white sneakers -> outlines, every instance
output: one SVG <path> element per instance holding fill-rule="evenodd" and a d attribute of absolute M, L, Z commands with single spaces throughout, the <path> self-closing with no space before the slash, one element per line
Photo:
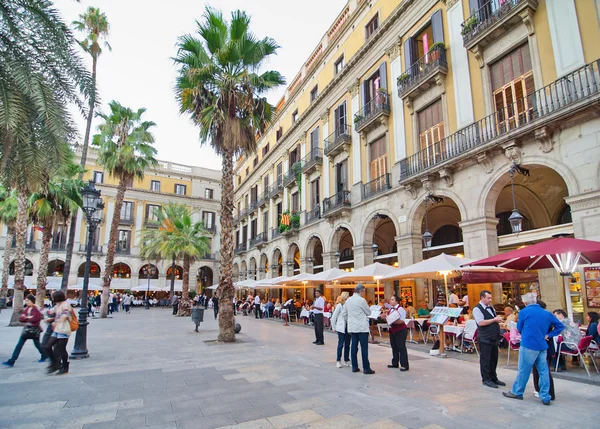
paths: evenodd
<path fill-rule="evenodd" d="M 346 361 L 345 363 L 344 361 L 344 366 L 347 367 L 351 366 L 350 365 L 350 362 Z"/>
<path fill-rule="evenodd" d="M 537 398 L 539 398 L 539 392 L 535 391 L 534 392 L 534 396 Z"/>
<path fill-rule="evenodd" d="M 342 365 L 340 361 L 337 361 L 336 364 L 337 368 L 342 368 Z"/>

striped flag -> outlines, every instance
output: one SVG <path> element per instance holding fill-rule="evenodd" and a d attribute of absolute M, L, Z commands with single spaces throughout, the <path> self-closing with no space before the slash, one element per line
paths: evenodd
<path fill-rule="evenodd" d="M 281 217 L 281 224 L 284 225 L 290 225 L 290 215 L 288 214 L 282 214 Z"/>

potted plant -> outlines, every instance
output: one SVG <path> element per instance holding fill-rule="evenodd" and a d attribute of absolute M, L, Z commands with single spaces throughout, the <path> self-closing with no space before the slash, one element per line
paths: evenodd
<path fill-rule="evenodd" d="M 405 85 L 410 78 L 410 75 L 407 73 L 403 73 L 397 78 L 397 82 L 398 86 L 402 86 Z"/>
<path fill-rule="evenodd" d="M 365 118 L 362 115 L 358 114 L 357 113 L 354 117 L 354 122 L 355 124 Z"/>
<path fill-rule="evenodd" d="M 464 36 L 471 32 L 473 30 L 474 30 L 478 23 L 478 19 L 476 15 L 471 15 L 471 16 L 463 25 L 463 27 L 461 31 L 461 35 Z"/>

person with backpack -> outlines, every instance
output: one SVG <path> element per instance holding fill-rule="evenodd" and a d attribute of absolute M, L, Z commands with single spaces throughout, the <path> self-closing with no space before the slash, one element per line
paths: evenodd
<path fill-rule="evenodd" d="M 35 303 L 36 299 L 33 295 L 29 294 L 25 299 L 26 306 L 19 316 L 19 320 L 21 323 L 25 323 L 22 333 L 10 359 L 1 364 L 12 368 L 13 367 L 20 354 L 23 346 L 28 339 L 33 340 L 35 346 L 41 355 L 39 362 L 43 362 L 47 359 L 45 353 L 40 344 L 39 338 L 42 331 L 40 324 L 43 316 Z"/>
<path fill-rule="evenodd" d="M 69 372 L 69 367 L 68 354 L 66 348 L 70 335 L 78 329 L 79 324 L 76 316 L 71 306 L 66 300 L 65 294 L 62 290 L 58 290 L 53 293 L 52 298 L 56 306 L 52 310 L 55 315 L 55 320 L 52 325 L 53 331 L 52 336 L 45 347 L 45 354 L 49 357 L 51 362 L 48 368 L 48 374 L 56 373 L 56 375 L 61 375 Z"/>

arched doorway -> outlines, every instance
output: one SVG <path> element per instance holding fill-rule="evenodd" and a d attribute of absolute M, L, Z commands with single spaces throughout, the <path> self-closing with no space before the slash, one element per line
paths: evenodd
<path fill-rule="evenodd" d="M 256 259 L 252 256 L 249 261 L 249 265 L 248 278 L 252 280 L 256 280 L 257 278 L 257 268 Z"/>
<path fill-rule="evenodd" d="M 213 272 L 211 268 L 207 266 L 203 266 L 199 268 L 198 273 L 198 282 L 200 286 L 201 290 L 203 290 L 207 287 L 213 285 Z"/>
<path fill-rule="evenodd" d="M 101 274 L 101 267 L 95 262 L 91 261 L 90 266 L 90 278 L 100 278 Z M 85 271 L 85 263 L 81 263 L 78 269 L 78 277 L 84 277 Z"/>
<path fill-rule="evenodd" d="M 171 265 L 169 265 L 166 272 L 166 279 L 170 281 L 172 274 L 173 270 L 175 275 L 175 280 L 182 280 L 183 278 L 183 269 L 180 265 L 175 265 L 174 271 Z"/>
<path fill-rule="evenodd" d="M 233 279 L 231 279 L 235 282 L 238 281 L 240 273 L 239 266 L 237 263 L 234 263 L 232 267 L 232 275 Z"/>
<path fill-rule="evenodd" d="M 458 224 L 461 222 L 461 214 L 457 205 L 451 198 L 432 195 L 428 197 L 426 201 L 421 204 L 425 207 L 423 218 L 421 224 L 421 237 L 428 231 L 432 236 L 431 246 L 423 248 L 423 258 L 427 259 L 442 253 L 458 255 L 464 254 L 462 231 Z"/>
<path fill-rule="evenodd" d="M 354 241 L 353 236 L 350 230 L 345 226 L 338 226 L 335 231 L 331 250 L 335 252 L 336 263 L 340 269 L 350 272 L 354 270 L 354 251 L 353 253 Z"/>
<path fill-rule="evenodd" d="M 373 261 L 397 267 L 398 263 L 396 238 L 397 232 L 396 227 L 393 221 L 388 215 L 376 213 L 369 221 L 366 226 L 364 239 L 365 245 L 370 245 L 373 253 Z"/>
<path fill-rule="evenodd" d="M 24 274 L 26 276 L 33 276 L 33 266 L 32 262 L 28 259 L 25 259 L 25 263 Z M 9 275 L 15 275 L 15 261 L 12 261 L 9 266 Z"/>
<path fill-rule="evenodd" d="M 260 258 L 260 262 L 258 272 L 259 270 L 259 279 L 263 279 L 268 278 L 268 274 L 269 270 L 268 265 L 268 259 L 267 254 L 263 253 Z"/>
<path fill-rule="evenodd" d="M 241 270 L 239 280 L 243 280 L 247 279 L 248 270 L 246 261 L 242 261 L 241 266 Z"/>
<path fill-rule="evenodd" d="M 157 267 L 153 264 L 144 264 L 139 270 L 139 278 L 142 279 L 148 279 L 155 280 L 159 278 L 159 272 Z M 114 276 L 115 271 L 113 269 L 113 278 Z"/>
<path fill-rule="evenodd" d="M 48 263 L 47 275 L 50 276 L 61 277 L 63 276 L 64 268 L 64 261 L 58 260 L 60 259 L 56 259 L 51 261 Z"/>
<path fill-rule="evenodd" d="M 276 248 L 273 253 L 273 255 L 270 266 L 269 267 L 271 271 L 271 278 L 279 277 L 283 275 L 283 265 L 282 254 L 280 250 L 281 249 Z"/>
<path fill-rule="evenodd" d="M 293 243 L 289 246 L 288 251 L 287 265 L 288 271 L 288 275 L 292 276 L 295 275 L 300 274 L 300 251 L 298 245 L 295 243 Z"/>
<path fill-rule="evenodd" d="M 118 263 L 113 266 L 112 277 L 115 278 L 123 278 L 127 279 L 131 277 L 131 269 L 127 264 L 123 263 Z"/>
<path fill-rule="evenodd" d="M 320 237 L 314 235 L 310 237 L 307 243 L 306 256 L 308 264 L 307 270 L 309 273 L 312 269 L 313 274 L 319 273 L 323 271 L 323 246 Z"/>

